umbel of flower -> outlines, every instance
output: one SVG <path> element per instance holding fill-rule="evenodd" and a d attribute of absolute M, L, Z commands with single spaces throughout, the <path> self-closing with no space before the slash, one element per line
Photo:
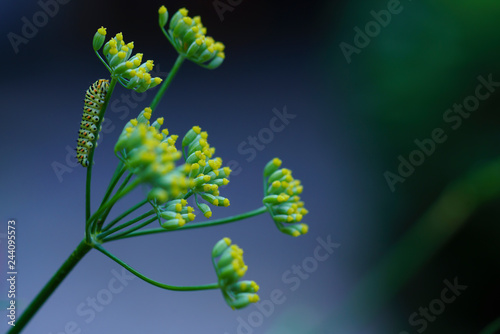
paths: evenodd
<path fill-rule="evenodd" d="M 184 199 L 176 199 L 167 202 L 164 204 L 156 207 L 157 215 L 159 216 L 160 224 L 163 228 L 171 230 L 181 227 L 186 223 L 195 220 L 195 215 L 193 214 L 194 208 L 187 205 L 187 201 Z"/>
<path fill-rule="evenodd" d="M 183 173 L 175 169 L 175 162 L 181 157 L 181 153 L 176 149 L 175 145 L 178 135 L 169 135 L 168 129 L 159 130 L 163 122 L 163 118 L 159 118 L 150 126 L 151 108 L 145 108 L 138 117 L 129 121 L 125 126 L 115 146 L 115 153 L 124 162 L 125 166 L 143 182 L 151 185 L 152 189 L 149 194 L 149 200 L 154 199 L 159 203 L 163 203 L 169 199 L 176 198 L 187 192 L 188 180 Z"/>
<path fill-rule="evenodd" d="M 143 92 L 150 88 L 154 87 L 161 83 L 162 79 L 158 77 L 152 78 L 149 73 L 153 68 L 153 61 L 149 60 L 142 64 L 143 53 L 139 53 L 132 55 L 132 51 L 134 47 L 134 42 L 124 43 L 122 32 L 118 33 L 105 44 L 103 48 L 103 54 L 105 55 L 106 61 L 112 77 L 117 78 L 126 88 L 133 89 L 138 92 Z M 96 33 L 93 40 L 93 47 L 96 52 L 103 46 L 106 33 L 106 29 L 102 27 Z"/>
<path fill-rule="evenodd" d="M 265 189 L 265 195 L 263 202 L 271 215 L 278 229 L 282 232 L 295 237 L 304 234 L 308 232 L 308 224 L 299 223 L 308 212 L 299 196 L 304 189 L 299 180 L 295 180 L 292 176 L 292 172 L 288 169 L 284 168 L 280 169 L 282 162 L 279 158 L 274 158 L 264 167 Z"/>
<path fill-rule="evenodd" d="M 223 185 L 227 185 L 229 182 L 228 178 L 231 172 L 230 167 L 222 167 L 222 159 L 219 157 L 212 158 L 215 152 L 215 148 L 210 146 L 207 140 L 208 134 L 204 130 L 202 133 L 200 126 L 195 126 L 187 132 L 182 141 L 182 150 L 184 154 L 186 162 L 184 166 L 185 173 L 190 177 L 189 188 L 195 194 L 199 194 L 204 200 L 213 205 L 226 207 L 230 205 L 230 200 L 219 195 L 219 187 Z M 203 203 L 199 204 L 197 201 L 198 207 L 207 218 L 211 217 L 212 213 L 209 206 Z"/>
<path fill-rule="evenodd" d="M 251 303 L 259 302 L 259 297 L 256 293 L 260 287 L 253 281 L 244 280 L 240 281 L 248 269 L 243 260 L 243 250 L 236 245 L 231 243 L 230 238 L 224 238 L 216 243 L 212 251 L 212 260 L 218 279 L 218 283 L 224 298 L 228 305 L 234 309 L 239 309 L 245 307 Z"/>
<path fill-rule="evenodd" d="M 207 30 L 203 25 L 199 16 L 191 17 L 188 16 L 188 10 L 184 8 L 179 9 L 171 18 L 168 30 L 164 30 L 168 20 L 168 12 L 165 6 L 159 8 L 159 25 L 167 38 L 177 51 L 181 55 L 205 68 L 214 69 L 221 65 L 225 58 L 224 51 L 225 47 L 223 43 L 217 42 L 210 36 L 206 36 Z"/>

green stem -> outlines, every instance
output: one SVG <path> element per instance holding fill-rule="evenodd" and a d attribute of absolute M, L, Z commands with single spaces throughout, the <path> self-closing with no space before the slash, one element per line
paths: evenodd
<path fill-rule="evenodd" d="M 107 201 L 116 185 L 121 177 L 122 177 L 126 170 L 126 168 L 124 168 L 124 164 L 120 161 L 113 175 L 107 190 L 101 202 L 101 206 Z"/>
<path fill-rule="evenodd" d="M 500 196 L 500 160 L 496 160 L 469 173 L 464 177 L 449 185 L 435 202 L 426 212 L 398 241 L 382 260 L 361 282 L 357 284 L 346 303 L 341 304 L 341 309 L 335 310 L 330 320 L 333 327 L 348 325 L 344 321 L 353 319 L 353 315 L 357 315 L 356 320 L 357 326 L 364 324 L 374 316 L 408 281 L 413 275 L 419 271 L 428 260 L 442 248 L 467 221 L 476 209 L 481 205 L 495 198 Z"/>
<path fill-rule="evenodd" d="M 102 200 L 100 206 L 102 206 L 108 199 L 119 180 L 125 172 L 126 170 L 127 169 L 123 168 L 123 163 L 120 161 L 113 175 L 107 190 L 106 191 L 105 195 Z M 107 208 L 109 209 L 104 213 L 104 215 L 99 218 L 95 224 L 93 224 L 92 233 L 94 234 L 98 231 L 100 231 L 104 222 L 108 215 L 111 210 L 111 208 Z"/>
<path fill-rule="evenodd" d="M 144 227 L 157 220 L 159 219 L 156 216 L 126 231 L 124 231 L 113 236 L 109 238 L 105 238 L 103 239 L 103 243 L 117 239 L 120 239 L 129 234 Z"/>
<path fill-rule="evenodd" d="M 148 217 L 155 212 L 153 211 L 155 210 L 151 210 L 127 222 L 107 231 L 99 234 L 97 237 L 98 240 L 102 240 L 105 237 L 111 234 L 127 227 L 143 219 Z"/>
<path fill-rule="evenodd" d="M 172 40 L 165 29 L 163 28 L 165 27 L 161 27 L 161 29 L 163 33 L 169 42 L 170 42 L 173 46 L 174 44 Z"/>
<path fill-rule="evenodd" d="M 121 191 L 126 185 L 130 180 L 133 175 L 131 172 L 125 179 L 118 189 L 117 192 L 117 193 Z"/>
<path fill-rule="evenodd" d="M 112 208 L 114 204 L 114 202 L 110 204 L 108 203 L 101 203 L 101 205 L 97 211 L 101 212 L 104 205 L 106 205 L 106 209 L 102 215 L 100 217 L 94 214 L 92 221 L 93 220 L 97 219 L 98 220 L 94 223 L 91 221 L 88 226 L 92 227 L 98 224 L 102 225 Z M 121 192 L 125 187 L 130 180 L 133 175 L 134 174 L 129 174 L 125 179 L 116 192 L 115 195 Z"/>
<path fill-rule="evenodd" d="M 497 318 L 496 320 L 491 323 L 478 334 L 494 334 L 499 333 L 500 329 L 500 318 Z"/>
<path fill-rule="evenodd" d="M 124 189 L 118 192 L 107 202 L 98 209 L 89 219 L 90 222 L 94 221 L 97 217 L 98 217 L 105 211 L 109 208 L 113 206 L 117 201 L 126 195 L 136 187 L 141 181 L 140 179 L 135 179 L 134 182 Z M 89 232 L 88 229 L 87 232 Z"/>
<path fill-rule="evenodd" d="M 218 289 L 219 287 L 217 283 L 210 284 L 206 285 L 194 286 L 174 286 L 160 283 L 145 276 L 131 267 L 127 264 L 115 256 L 99 245 L 95 245 L 94 247 L 101 252 L 116 262 L 129 271 L 133 274 L 145 281 L 153 285 L 164 289 L 178 291 L 193 291 L 214 289 Z"/>
<path fill-rule="evenodd" d="M 115 225 L 117 222 L 121 220 L 128 215 L 139 208 L 149 202 L 147 201 L 149 200 L 144 200 L 142 201 L 126 211 L 117 217 L 102 229 L 101 232 L 105 232 Z"/>
<path fill-rule="evenodd" d="M 186 199 L 188 199 L 192 194 L 193 196 L 193 191 L 191 190 L 189 190 L 183 198 Z"/>
<path fill-rule="evenodd" d="M 196 228 L 207 227 L 219 225 L 233 222 L 256 216 L 263 213 L 267 212 L 266 207 L 262 207 L 239 215 L 232 216 L 209 222 L 197 224 L 187 225 L 174 230 L 167 230 L 162 228 L 145 230 L 132 233 L 121 236 L 113 236 L 105 240 L 110 241 L 143 235 L 168 232 L 178 231 Z"/>
<path fill-rule="evenodd" d="M 153 112 L 157 106 L 162 98 L 171 82 L 185 59 L 184 55 L 179 55 L 172 69 L 158 91 L 156 95 L 150 105 L 150 109 L 151 108 Z"/>
<path fill-rule="evenodd" d="M 94 50 L 96 54 L 101 61 L 103 63 L 110 73 L 112 72 L 112 70 L 108 65 L 103 59 L 97 50 Z"/>
<path fill-rule="evenodd" d="M 87 168 L 86 185 L 86 197 L 85 195 L 86 203 L 86 213 L 85 217 L 86 225 L 86 240 L 90 245 L 90 237 L 89 220 L 91 213 L 91 182 L 93 162 L 94 153 L 96 148 L 94 144 L 94 149 L 91 149 L 89 153 L 89 164 Z M 117 79 L 113 78 L 112 79 L 102 107 L 99 114 L 99 120 L 97 125 L 97 129 L 100 129 L 103 118 L 109 102 L 111 96 L 117 83 Z"/>
<path fill-rule="evenodd" d="M 96 221 L 96 225 L 99 224 L 102 226 L 102 225 L 112 209 L 113 205 L 108 206 L 106 210 L 101 217 L 99 217 L 97 223 Z M 125 179 L 116 192 L 117 193 L 118 193 L 124 189 L 124 188 L 130 180 L 133 175 L 131 172 Z M 102 206 L 104 202 L 103 202 L 99 208 L 99 210 Z"/>
<path fill-rule="evenodd" d="M 17 320 L 14 327 L 9 330 L 8 334 L 20 333 L 25 326 L 40 308 L 50 296 L 69 273 L 75 266 L 92 247 L 83 241 L 82 241 L 68 258 L 56 272 L 49 281 L 27 307 L 23 313 Z"/>
<path fill-rule="evenodd" d="M 267 195 L 267 191 L 268 185 L 267 179 L 264 175 L 263 180 L 263 185 L 264 197 L 268 196 Z"/>

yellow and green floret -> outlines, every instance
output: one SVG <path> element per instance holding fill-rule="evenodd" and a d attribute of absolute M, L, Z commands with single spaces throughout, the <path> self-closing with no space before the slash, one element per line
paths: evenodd
<path fill-rule="evenodd" d="M 176 167 L 176 163 L 181 157 L 181 152 L 176 149 L 175 145 L 178 135 L 169 135 L 168 129 L 159 130 L 163 122 L 163 118 L 159 118 L 150 125 L 151 108 L 145 108 L 138 117 L 129 121 L 125 126 L 115 146 L 115 153 L 122 161 L 127 169 L 137 177 L 141 183 L 146 183 L 152 187 L 148 194 L 148 198 L 155 208 L 159 217 L 165 220 L 161 225 L 165 228 L 170 229 L 177 228 L 194 219 L 193 208 L 187 206 L 187 202 L 182 197 L 188 192 L 189 179 L 183 171 L 184 167 Z"/>
<path fill-rule="evenodd" d="M 196 217 L 193 212 L 194 212 L 194 208 L 187 205 L 187 201 L 184 199 L 175 199 L 167 202 L 163 204 L 158 205 L 156 201 L 151 202 L 157 214 L 160 224 L 163 228 L 171 230 L 176 229 L 185 225 L 185 223 L 193 221 Z"/>
<path fill-rule="evenodd" d="M 225 59 L 225 55 L 224 51 L 225 47 L 223 43 L 217 42 L 211 37 L 206 35 L 207 29 L 202 24 L 200 16 L 190 17 L 186 8 L 181 8 L 171 17 L 168 30 L 164 30 L 167 25 L 168 17 L 168 12 L 165 6 L 161 6 L 159 10 L 159 24 L 164 34 L 180 55 L 181 55 L 205 68 L 214 69 L 220 66 Z"/>
<path fill-rule="evenodd" d="M 264 189 L 265 195 L 263 202 L 271 215 L 276 225 L 281 232 L 296 237 L 304 234 L 308 232 L 308 224 L 300 223 L 302 219 L 308 212 L 299 196 L 303 192 L 303 187 L 299 180 L 294 179 L 290 170 L 285 168 L 281 168 L 282 162 L 279 158 L 274 158 L 264 167 Z"/>
<path fill-rule="evenodd" d="M 225 300 L 232 309 L 239 309 L 245 307 L 251 303 L 259 302 L 259 297 L 256 293 L 260 288 L 254 281 L 244 280 L 239 281 L 244 275 L 248 269 L 243 260 L 243 250 L 236 245 L 231 243 L 230 238 L 224 238 L 215 244 L 212 253 L 212 260 L 218 279 L 218 284 Z"/>
<path fill-rule="evenodd" d="M 219 187 L 229 183 L 228 178 L 231 172 L 230 167 L 222 167 L 222 159 L 219 157 L 214 157 L 215 149 L 207 141 L 208 134 L 198 126 L 195 126 L 187 132 L 182 141 L 182 149 L 185 160 L 184 171 L 189 177 L 189 191 L 195 195 L 196 204 L 206 218 L 210 218 L 212 214 L 210 207 L 207 204 L 199 202 L 198 195 L 207 202 L 215 206 L 221 206 L 226 207 L 230 205 L 230 200 L 219 195 Z"/>
<path fill-rule="evenodd" d="M 102 52 L 106 59 L 105 63 L 113 78 L 117 78 L 122 85 L 129 89 L 132 89 L 138 92 L 143 92 L 160 84 L 163 80 L 157 76 L 153 78 L 149 72 L 153 70 L 154 65 L 152 60 L 148 60 L 142 64 L 143 53 L 138 53 L 131 55 L 134 48 L 134 42 L 125 43 L 122 33 L 118 33 L 105 44 L 104 43 L 106 32 L 105 28 L 101 27 L 95 34 L 93 42 L 93 47 L 96 53 L 104 45 Z"/>

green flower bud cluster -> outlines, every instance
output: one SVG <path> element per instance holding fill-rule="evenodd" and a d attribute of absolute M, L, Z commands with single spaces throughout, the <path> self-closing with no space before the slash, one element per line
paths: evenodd
<path fill-rule="evenodd" d="M 189 187 L 192 192 L 199 195 L 207 202 L 213 205 L 226 207 L 230 205 L 230 200 L 219 195 L 219 187 L 229 183 L 228 178 L 231 172 L 230 167 L 222 167 L 222 160 L 220 157 L 212 158 L 216 148 L 210 146 L 207 140 L 208 134 L 204 130 L 202 133 L 200 126 L 195 126 L 187 132 L 182 141 L 182 150 L 185 154 L 186 165 L 184 165 L 185 173 L 190 177 Z M 211 217 L 212 213 L 208 205 L 197 201 L 198 207 L 207 218 Z"/>
<path fill-rule="evenodd" d="M 243 261 L 243 250 L 234 244 L 232 246 L 230 238 L 224 238 L 216 243 L 212 251 L 212 260 L 218 279 L 218 283 L 224 298 L 228 305 L 234 309 L 239 309 L 247 306 L 251 303 L 259 302 L 259 297 L 256 293 L 260 287 L 253 281 L 240 281 L 240 278 L 244 276 L 248 268 Z"/>
<path fill-rule="evenodd" d="M 168 12 L 164 5 L 159 10 L 159 24 L 165 35 L 180 55 L 184 56 L 188 59 L 206 68 L 215 69 L 221 65 L 225 58 L 224 52 L 225 47 L 223 43 L 215 41 L 212 37 L 206 36 L 207 29 L 203 25 L 199 16 L 196 16 L 192 18 L 188 16 L 188 10 L 184 8 L 179 9 L 171 18 L 168 31 L 164 30 L 168 20 Z"/>
<path fill-rule="evenodd" d="M 265 194 L 263 202 L 271 215 L 276 225 L 281 232 L 295 237 L 308 233 L 308 225 L 302 223 L 298 224 L 308 212 L 298 195 L 302 193 L 303 188 L 299 180 L 295 180 L 292 176 L 292 172 L 288 169 L 284 168 L 280 169 L 282 162 L 279 158 L 274 158 L 264 167 L 264 176 L 265 180 L 264 187 Z"/>
<path fill-rule="evenodd" d="M 149 60 L 142 64 L 143 53 L 138 53 L 132 56 L 132 51 L 134 47 L 134 43 L 132 42 L 125 44 L 122 33 L 118 33 L 115 37 L 110 39 L 103 47 L 103 52 L 107 61 L 107 65 L 112 77 L 118 78 L 123 85 L 128 89 L 132 89 L 138 92 L 143 92 L 160 84 L 163 80 L 158 77 L 152 78 L 149 73 L 153 68 L 153 61 Z M 103 46 L 106 33 L 106 29 L 102 27 L 96 33 L 93 40 L 93 47 L 96 52 Z"/>
<path fill-rule="evenodd" d="M 190 222 L 194 220 L 196 216 L 193 214 L 194 208 L 187 205 L 187 201 L 184 199 L 174 199 L 176 200 L 171 200 L 161 205 L 156 205 L 155 200 L 152 204 L 158 216 L 160 223 L 161 227 L 170 230 L 176 229 L 183 226 L 188 222 Z"/>
<path fill-rule="evenodd" d="M 152 112 L 150 108 L 145 108 L 136 119 L 130 120 L 125 126 L 115 146 L 115 152 L 129 170 L 144 182 L 151 184 L 153 187 L 148 197 L 155 200 L 159 203 L 163 203 L 170 198 L 175 198 L 187 192 L 188 180 L 182 173 L 175 169 L 175 162 L 180 159 L 181 153 L 176 149 L 175 145 L 178 135 L 169 135 L 168 129 L 159 130 L 163 122 L 163 118 L 158 118 L 151 126 L 149 122 Z"/>

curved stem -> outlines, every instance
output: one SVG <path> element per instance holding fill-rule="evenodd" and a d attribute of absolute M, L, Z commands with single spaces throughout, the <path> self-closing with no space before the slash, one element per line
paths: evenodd
<path fill-rule="evenodd" d="M 88 160 L 89 160 L 89 164 L 87 168 L 86 183 L 86 197 L 85 195 L 86 203 L 86 213 L 85 217 L 86 225 L 86 240 L 90 245 L 90 230 L 89 226 L 91 222 L 89 220 L 91 213 L 91 182 L 93 162 L 94 153 L 96 149 L 94 146 L 94 149 L 90 150 Z M 101 124 L 111 96 L 113 92 L 117 82 L 117 78 L 112 78 L 111 82 L 102 107 L 99 114 L 99 120 L 97 125 L 97 129 L 100 129 Z"/>
<path fill-rule="evenodd" d="M 194 193 L 194 195 L 195 203 L 198 208 L 201 212 L 200 205 L 198 199 L 198 193 Z"/>
<path fill-rule="evenodd" d="M 170 232 L 185 230 L 189 229 L 207 227 L 225 224 L 241 220 L 255 216 L 267 212 L 267 210 L 264 206 L 260 208 L 256 209 L 242 214 L 224 218 L 205 223 L 186 225 L 177 229 L 171 230 L 167 230 L 162 228 L 145 230 L 132 233 L 122 236 L 111 237 L 105 240 L 110 241 L 143 235 L 159 233 Z"/>
<path fill-rule="evenodd" d="M 25 326 L 40 308 L 50 296 L 69 273 L 75 266 L 92 247 L 83 240 L 76 248 L 68 258 L 56 272 L 49 281 L 27 307 L 23 313 L 17 320 L 14 327 L 13 327 L 7 332 L 10 334 L 20 333 Z"/>
<path fill-rule="evenodd" d="M 176 286 L 164 284 L 151 279 L 140 273 L 118 258 L 99 245 L 95 245 L 94 247 L 114 261 L 116 262 L 129 271 L 133 274 L 145 281 L 153 285 L 164 289 L 178 291 L 193 291 L 214 289 L 218 289 L 219 287 L 217 283 L 210 284 L 206 285 L 194 286 Z"/>
<path fill-rule="evenodd" d="M 118 80 L 119 82 L 124 88 L 129 89 L 127 86 L 127 82 L 122 77 L 118 77 Z"/>
<path fill-rule="evenodd" d="M 173 67 L 169 73 L 167 77 L 161 86 L 153 100 L 150 105 L 150 107 L 153 111 L 155 110 L 166 91 L 171 82 L 185 59 L 184 55 L 179 55 Z"/>

